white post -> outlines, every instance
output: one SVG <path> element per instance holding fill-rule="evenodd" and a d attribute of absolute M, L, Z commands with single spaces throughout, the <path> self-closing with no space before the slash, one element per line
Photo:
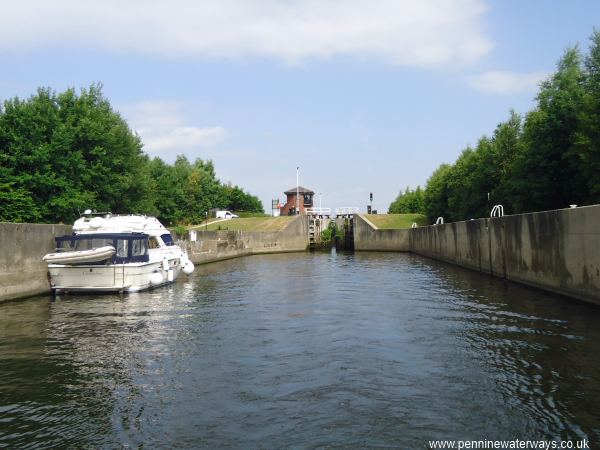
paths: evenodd
<path fill-rule="evenodd" d="M 300 213 L 299 206 L 299 166 L 297 166 L 297 177 L 296 194 L 296 214 L 298 214 Z"/>

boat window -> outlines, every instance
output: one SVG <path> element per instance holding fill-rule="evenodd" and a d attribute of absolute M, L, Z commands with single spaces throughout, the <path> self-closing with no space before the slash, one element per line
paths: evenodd
<path fill-rule="evenodd" d="M 165 245 L 169 246 L 173 246 L 174 244 L 174 243 L 171 233 L 161 234 L 161 238 L 165 244 Z"/>
<path fill-rule="evenodd" d="M 115 248 L 116 252 L 111 261 L 118 264 L 133 262 L 149 262 L 148 249 L 148 235 L 141 233 L 99 233 L 92 235 L 68 235 L 55 238 L 56 242 L 57 251 L 61 252 L 70 251 L 78 251 L 95 249 L 106 246 L 111 246 Z"/>
<path fill-rule="evenodd" d="M 136 240 L 132 240 L 132 256 L 136 256 L 145 255 L 147 254 L 147 248 L 146 241 L 141 239 L 134 239 Z"/>
<path fill-rule="evenodd" d="M 111 245 L 113 245 L 113 239 L 94 238 L 92 239 L 80 239 L 74 241 L 74 246 L 73 250 L 80 251 L 93 249 Z"/>
<path fill-rule="evenodd" d="M 64 238 L 57 238 L 56 241 L 56 247 L 57 251 L 72 251 L 74 250 L 75 242 L 77 242 L 72 240 L 68 237 Z"/>
<path fill-rule="evenodd" d="M 128 255 L 128 245 L 129 241 L 127 240 L 119 239 L 117 240 L 116 255 L 119 257 L 125 257 L 125 259 Z"/>
<path fill-rule="evenodd" d="M 150 236 L 148 242 L 150 250 L 151 249 L 159 248 L 160 245 L 159 244 L 156 238 L 157 237 Z"/>

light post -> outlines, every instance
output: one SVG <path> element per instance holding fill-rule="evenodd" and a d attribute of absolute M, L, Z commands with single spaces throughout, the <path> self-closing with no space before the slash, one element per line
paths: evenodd
<path fill-rule="evenodd" d="M 319 210 L 323 209 L 322 208 L 322 194 L 320 191 L 319 196 Z"/>
<path fill-rule="evenodd" d="M 296 186 L 296 214 L 300 214 L 299 205 L 299 166 L 297 166 L 296 181 L 297 181 Z"/>

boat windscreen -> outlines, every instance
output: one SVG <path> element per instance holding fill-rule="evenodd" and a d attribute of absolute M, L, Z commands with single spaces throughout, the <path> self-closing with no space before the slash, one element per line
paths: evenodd
<path fill-rule="evenodd" d="M 161 235 L 161 238 L 165 244 L 165 245 L 170 246 L 171 246 L 175 245 L 171 234 L 170 233 L 166 233 Z"/>
<path fill-rule="evenodd" d="M 148 248 L 148 236 L 141 237 L 122 239 L 116 239 L 116 249 L 115 262 L 119 263 L 136 262 L 145 262 L 149 261 Z"/>

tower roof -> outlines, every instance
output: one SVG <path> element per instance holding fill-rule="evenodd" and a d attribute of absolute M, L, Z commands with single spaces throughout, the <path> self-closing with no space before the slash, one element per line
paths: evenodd
<path fill-rule="evenodd" d="M 299 185 L 297 189 L 294 185 L 293 189 L 292 187 L 283 193 L 287 195 L 294 194 L 297 192 L 300 194 L 314 194 L 314 191 L 311 190 L 304 187 L 300 186 Z"/>

